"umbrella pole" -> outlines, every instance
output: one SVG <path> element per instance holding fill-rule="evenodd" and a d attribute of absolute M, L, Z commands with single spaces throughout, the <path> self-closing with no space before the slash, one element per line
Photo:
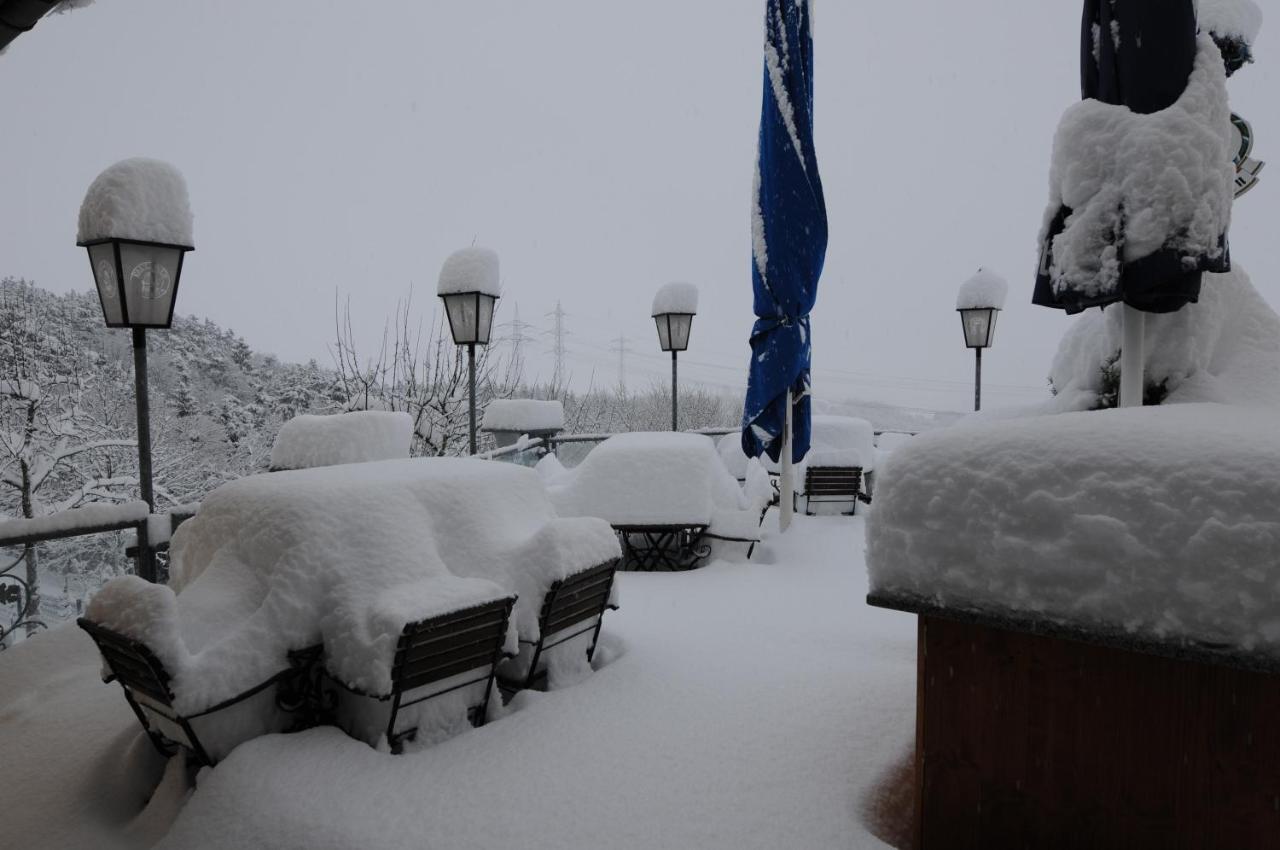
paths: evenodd
<path fill-rule="evenodd" d="M 1125 304 L 1122 313 L 1123 335 L 1120 369 L 1120 382 L 1118 406 L 1123 407 L 1143 406 L 1144 368 L 1144 346 L 1145 313 Z"/>
<path fill-rule="evenodd" d="M 791 523 L 794 507 L 794 497 L 792 451 L 793 428 L 792 421 L 793 404 L 791 390 L 787 389 L 786 408 L 782 450 L 781 451 L 779 531 L 784 533 Z"/>

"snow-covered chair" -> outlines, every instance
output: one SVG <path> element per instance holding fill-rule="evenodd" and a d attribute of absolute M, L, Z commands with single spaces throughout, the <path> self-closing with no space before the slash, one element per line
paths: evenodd
<path fill-rule="evenodd" d="M 473 727 L 486 723 L 498 663 L 510 654 L 504 651 L 514 595 L 480 605 L 404 624 L 396 644 L 387 687 L 371 692 L 336 679 L 343 691 L 337 701 L 341 723 L 349 734 L 375 745 L 384 736 L 392 752 L 401 752 L 405 741 L 428 744 L 458 731 L 461 717 Z M 423 727 L 430 729 L 430 739 L 418 736 Z"/>
<path fill-rule="evenodd" d="M 286 422 L 280 429 L 273 444 L 270 465 L 272 471 L 293 470 L 335 465 L 409 458 L 414 425 L 412 418 L 407 413 L 380 411 L 351 411 L 345 413 L 329 415 L 300 414 Z"/>
<path fill-rule="evenodd" d="M 793 506 L 804 497 L 806 514 L 813 514 L 815 506 L 831 504 L 849 505 L 843 515 L 853 515 L 859 502 L 870 504 L 870 496 L 864 485 L 875 469 L 877 457 L 872 426 L 867 420 L 844 416 L 819 415 L 813 417 L 810 450 L 797 469 L 796 491 L 791 495 Z"/>
<path fill-rule="evenodd" d="M 295 724 L 293 714 L 282 708 L 277 685 L 286 689 L 303 673 L 305 653 L 284 655 L 274 666 L 259 664 L 241 674 L 229 689 L 219 690 L 206 671 L 193 673 L 192 657 L 180 632 L 178 603 L 170 588 L 152 584 L 132 575 L 115 579 L 96 594 L 78 625 L 93 639 L 103 659 L 103 681 L 120 683 L 129 705 L 156 748 L 168 756 L 182 748 L 201 764 L 213 765 L 243 739 L 288 729 Z"/>

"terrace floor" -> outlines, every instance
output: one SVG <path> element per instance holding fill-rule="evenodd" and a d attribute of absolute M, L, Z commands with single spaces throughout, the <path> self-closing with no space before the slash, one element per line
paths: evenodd
<path fill-rule="evenodd" d="M 882 782 L 907 755 L 914 732 L 915 618 L 867 607 L 862 518 L 799 517 L 785 538 L 773 529 L 750 563 L 717 563 L 687 574 L 621 574 L 622 610 L 607 614 L 597 672 L 581 684 L 549 693 L 523 693 L 497 722 L 402 757 L 380 753 L 330 728 L 255 739 L 197 777 L 194 792 L 176 759 L 169 771 L 144 739 L 117 686 L 100 684 L 93 644 L 72 625 L 0 654 L 1 845 L 33 847 L 300 848 L 811 848 L 881 847 L 868 812 L 883 808 Z"/>

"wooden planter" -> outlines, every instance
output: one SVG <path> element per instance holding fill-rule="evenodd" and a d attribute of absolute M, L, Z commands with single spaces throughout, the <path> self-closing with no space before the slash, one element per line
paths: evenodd
<path fill-rule="evenodd" d="M 1142 642 L 1120 634 L 1087 634 L 1069 627 L 947 610 L 920 601 L 873 595 L 868 603 L 919 615 L 916 765 L 916 848 L 946 848 L 1280 848 L 1280 666 L 1267 658 L 1209 648 Z"/>

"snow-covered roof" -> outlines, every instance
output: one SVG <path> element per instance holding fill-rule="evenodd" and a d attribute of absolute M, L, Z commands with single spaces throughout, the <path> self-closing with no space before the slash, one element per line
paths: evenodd
<path fill-rule="evenodd" d="M 1211 404 L 1172 404 L 969 423 L 917 437 L 890 455 L 879 475 L 875 507 L 868 521 L 868 565 L 874 592 L 923 598 L 948 607 L 1033 616 L 1045 620 L 1160 639 L 1187 639 L 1280 653 L 1280 572 L 1280 408 Z"/>
<path fill-rule="evenodd" d="M 499 256 L 495 251 L 482 247 L 468 247 L 455 252 L 448 257 L 442 265 L 439 277 L 437 291 L 439 295 L 467 292 L 479 292 L 497 297 L 501 295 L 499 267 Z"/>
<path fill-rule="evenodd" d="M 84 242 L 108 238 L 120 238 L 193 247 L 193 218 L 185 181 L 180 171 L 166 162 L 144 158 L 132 158 L 118 162 L 101 172 L 88 189 L 80 210 L 77 241 Z"/>
<path fill-rule="evenodd" d="M 483 418 L 482 429 L 490 431 L 506 431 L 528 433 L 546 431 L 558 431 L 564 427 L 564 412 L 562 403 L 556 400 L 511 399 L 495 399 L 488 404 Z"/>
<path fill-rule="evenodd" d="M 672 282 L 661 287 L 656 293 L 653 301 L 651 315 L 655 316 L 666 313 L 689 314 L 696 314 L 698 306 L 698 289 L 694 284 L 685 282 Z"/>
<path fill-rule="evenodd" d="M 980 268 L 977 272 L 962 284 L 957 295 L 956 309 L 987 308 L 1003 309 L 1008 291 L 1008 283 L 1004 278 L 992 271 L 985 268 Z"/>
<path fill-rule="evenodd" d="M 702 435 L 672 432 L 639 432 L 612 436 L 591 451 L 578 466 L 547 479 L 551 497 L 561 515 L 600 517 L 615 525 L 709 524 L 717 511 L 745 509 L 743 492 L 721 461 L 711 438 Z"/>
<path fill-rule="evenodd" d="M 334 415 L 299 415 L 285 423 L 278 433 L 272 449 L 271 464 L 273 469 L 297 469 L 405 458 L 409 456 L 413 432 L 413 420 L 408 414 L 400 412 L 372 411 L 353 411 Z"/>

